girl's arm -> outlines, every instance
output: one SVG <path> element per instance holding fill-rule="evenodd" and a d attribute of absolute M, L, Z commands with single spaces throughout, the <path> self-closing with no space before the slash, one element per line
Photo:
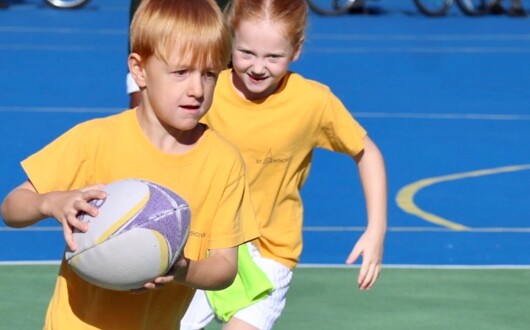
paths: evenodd
<path fill-rule="evenodd" d="M 364 151 L 355 159 L 358 165 L 359 173 L 366 203 L 367 215 L 367 228 L 354 247 L 345 263 L 352 264 L 362 255 L 362 263 L 358 279 L 359 288 L 363 290 L 371 288 L 376 281 L 379 275 L 381 270 L 384 240 L 387 226 L 387 187 L 386 172 L 383 157 L 375 143 L 367 136 L 364 138 L 365 146 Z"/>

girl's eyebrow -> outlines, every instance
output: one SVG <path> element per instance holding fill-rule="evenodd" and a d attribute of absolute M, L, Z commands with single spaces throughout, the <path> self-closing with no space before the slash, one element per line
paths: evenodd
<path fill-rule="evenodd" d="M 283 57 L 287 56 L 285 52 L 278 51 L 280 52 L 269 52 L 265 53 L 265 56 L 270 56 Z M 234 49 L 241 52 L 245 52 L 255 54 L 255 52 L 247 48 L 243 47 L 237 47 Z"/>

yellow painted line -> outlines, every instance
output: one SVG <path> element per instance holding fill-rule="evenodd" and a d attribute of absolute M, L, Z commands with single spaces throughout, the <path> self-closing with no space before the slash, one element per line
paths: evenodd
<path fill-rule="evenodd" d="M 511 172 L 521 171 L 530 169 L 530 164 L 525 164 L 523 165 L 519 165 L 480 170 L 453 174 L 437 177 L 429 178 L 417 181 L 402 188 L 398 193 L 396 197 L 396 203 L 401 209 L 408 213 L 419 217 L 429 222 L 455 230 L 462 231 L 471 230 L 471 228 L 447 219 L 445 219 L 435 214 L 427 212 L 418 207 L 414 202 L 414 196 L 422 189 L 429 186 L 443 182 L 458 180 L 475 177 Z"/>

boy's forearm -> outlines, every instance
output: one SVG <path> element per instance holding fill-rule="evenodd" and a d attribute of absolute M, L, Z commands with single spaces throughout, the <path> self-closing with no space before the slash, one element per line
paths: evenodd
<path fill-rule="evenodd" d="M 1 211 L 2 217 L 7 226 L 19 228 L 30 226 L 47 217 L 48 216 L 41 212 L 43 201 L 43 196 L 24 188 L 17 188 L 10 193 L 5 199 L 2 204 Z"/>
<path fill-rule="evenodd" d="M 237 258 L 232 260 L 221 254 L 211 255 L 206 259 L 199 261 L 191 261 L 186 276 L 185 283 L 198 289 L 207 290 L 220 290 L 229 286 L 234 280 L 237 273 Z"/>

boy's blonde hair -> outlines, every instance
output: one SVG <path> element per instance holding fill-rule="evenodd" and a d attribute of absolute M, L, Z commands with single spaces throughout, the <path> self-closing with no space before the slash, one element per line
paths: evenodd
<path fill-rule="evenodd" d="M 231 0 L 225 11 L 227 22 L 232 33 L 239 28 L 241 21 L 262 20 L 268 20 L 278 23 L 284 31 L 286 36 L 289 38 L 294 49 L 297 50 L 301 47 L 304 40 L 304 33 L 307 22 L 308 11 L 308 7 L 305 0 Z"/>
<path fill-rule="evenodd" d="M 142 0 L 133 18 L 130 28 L 130 38 L 131 52 L 136 53 L 145 61 L 153 55 L 167 63 L 170 51 L 177 47 L 185 62 L 189 60 L 189 64 L 198 68 L 211 68 L 220 70 L 226 67 L 230 59 L 230 35 L 225 25 L 221 11 L 215 0 Z"/>

